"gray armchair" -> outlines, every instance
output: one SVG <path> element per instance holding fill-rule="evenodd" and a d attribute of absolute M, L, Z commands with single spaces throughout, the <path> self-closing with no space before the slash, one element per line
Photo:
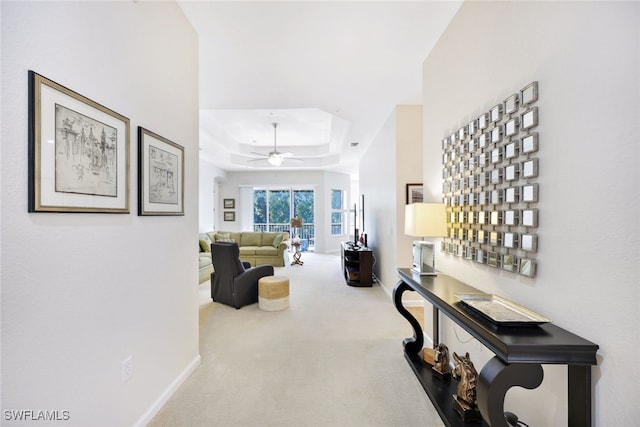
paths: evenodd
<path fill-rule="evenodd" d="M 251 267 L 249 263 L 243 263 L 239 257 L 239 248 L 237 243 L 221 242 L 211 243 L 211 253 L 214 271 L 211 275 L 211 300 L 237 308 L 258 302 L 258 280 L 262 277 L 274 275 L 274 268 L 270 265 Z"/>

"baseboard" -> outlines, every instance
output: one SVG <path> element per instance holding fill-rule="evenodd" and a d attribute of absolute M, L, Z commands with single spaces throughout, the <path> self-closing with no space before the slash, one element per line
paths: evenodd
<path fill-rule="evenodd" d="M 134 425 L 136 427 L 142 427 L 147 425 L 162 408 L 176 391 L 197 368 L 201 363 L 201 356 L 198 354 L 176 378 L 158 398 L 147 410 L 143 415 Z"/>
<path fill-rule="evenodd" d="M 403 305 L 407 307 L 413 307 L 424 306 L 425 301 L 422 299 L 419 299 L 415 300 L 403 300 Z M 376 276 L 375 279 L 377 282 L 388 296 L 391 300 L 392 298 L 392 290 L 388 289 Z"/>

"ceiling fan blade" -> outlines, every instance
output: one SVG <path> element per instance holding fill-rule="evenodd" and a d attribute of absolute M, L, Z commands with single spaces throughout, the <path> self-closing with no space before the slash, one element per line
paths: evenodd
<path fill-rule="evenodd" d="M 261 153 L 255 152 L 250 152 L 250 154 L 256 155 L 264 157 L 268 157 L 268 154 Z"/>
<path fill-rule="evenodd" d="M 265 161 L 269 158 L 267 157 L 262 157 L 258 158 L 248 159 L 247 162 L 264 161 Z"/>

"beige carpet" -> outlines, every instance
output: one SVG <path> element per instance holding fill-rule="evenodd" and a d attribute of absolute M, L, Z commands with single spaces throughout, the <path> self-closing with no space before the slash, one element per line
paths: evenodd
<path fill-rule="evenodd" d="M 286 311 L 262 312 L 256 304 L 239 310 L 210 301 L 208 282 L 201 284 L 200 332 L 201 366 L 181 387 L 149 425 L 158 426 L 443 426 L 441 421 L 403 356 L 401 340 L 412 333 L 409 324 L 398 314 L 386 293 L 376 283 L 373 288 L 348 287 L 341 276 L 339 256 L 304 252 L 302 258 L 305 266 L 288 266 L 276 269 L 276 274 L 290 277 L 290 306 Z"/>

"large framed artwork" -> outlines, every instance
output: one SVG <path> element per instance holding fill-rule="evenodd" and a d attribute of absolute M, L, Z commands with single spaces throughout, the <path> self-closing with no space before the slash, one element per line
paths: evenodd
<path fill-rule="evenodd" d="M 29 163 L 28 212 L 129 213 L 129 154 L 130 120 L 98 103 L 30 70 L 28 74 L 29 107 L 28 116 Z"/>
<path fill-rule="evenodd" d="M 138 174 L 138 215 L 142 216 L 165 215 L 184 215 L 184 151 L 183 147 L 161 136 L 142 127 L 138 127 L 138 157 L 139 161 Z"/>

